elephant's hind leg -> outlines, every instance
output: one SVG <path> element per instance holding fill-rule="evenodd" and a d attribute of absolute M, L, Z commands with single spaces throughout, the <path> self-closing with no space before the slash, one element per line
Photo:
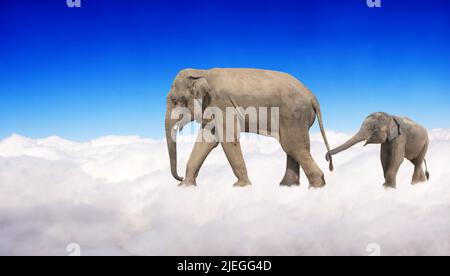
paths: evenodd
<path fill-rule="evenodd" d="M 241 148 L 240 142 L 225 142 L 221 144 L 223 148 L 227 158 L 232 168 L 234 173 L 238 179 L 238 182 L 234 183 L 234 187 L 241 187 L 250 186 L 251 183 L 248 177 L 247 170 L 243 156 Z"/>
<path fill-rule="evenodd" d="M 426 146 L 417 158 L 413 160 L 411 160 L 411 162 L 414 166 L 414 173 L 412 179 L 412 185 L 415 185 L 427 181 L 427 178 L 423 168 L 424 162 L 428 147 Z"/>
<path fill-rule="evenodd" d="M 426 176 L 422 167 L 423 165 L 423 161 L 421 162 L 416 160 L 412 160 L 411 162 L 414 166 L 414 173 L 413 175 L 411 184 L 414 185 L 424 182 L 428 181 L 427 180 Z"/>
<path fill-rule="evenodd" d="M 287 155 L 287 163 L 285 175 L 283 179 L 280 184 L 282 186 L 299 186 L 300 184 L 300 175 L 299 177 L 300 171 L 300 166 L 298 162 L 293 158 L 291 156 Z"/>
<path fill-rule="evenodd" d="M 294 154 L 299 161 L 300 165 L 304 171 L 309 181 L 310 187 L 317 188 L 321 188 L 325 186 L 326 184 L 324 176 L 324 174 L 320 168 L 318 166 L 312 157 L 309 151 L 301 150 Z"/>
<path fill-rule="evenodd" d="M 314 188 L 319 188 L 324 187 L 326 183 L 324 178 L 324 174 L 313 159 L 310 153 L 310 140 L 308 131 L 294 130 L 291 129 L 288 134 L 283 136 L 281 143 L 283 148 L 287 154 L 296 160 L 305 173 L 308 179 L 310 186 Z"/>

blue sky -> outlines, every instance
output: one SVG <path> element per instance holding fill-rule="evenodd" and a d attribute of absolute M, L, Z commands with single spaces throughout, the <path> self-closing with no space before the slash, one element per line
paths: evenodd
<path fill-rule="evenodd" d="M 450 128 L 450 2 L 446 0 L 384 0 L 380 9 L 368 9 L 365 0 L 253 1 L 214 1 L 82 0 L 82 8 L 68 8 L 63 0 L 1 0 L 0 6 L 0 139 L 15 133 L 32 137 L 43 137 L 54 135 L 76 140 L 86 140 L 105 135 L 138 135 L 157 139 L 163 137 L 163 123 L 165 108 L 165 98 L 175 74 L 182 68 L 249 67 L 272 69 L 291 73 L 307 85 L 318 97 L 321 103 L 327 129 L 339 131 L 352 131 L 358 128 L 365 116 L 374 111 L 382 111 L 409 116 L 430 128 Z"/>

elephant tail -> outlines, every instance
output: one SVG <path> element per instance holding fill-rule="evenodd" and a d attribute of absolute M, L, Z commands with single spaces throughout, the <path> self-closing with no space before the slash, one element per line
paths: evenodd
<path fill-rule="evenodd" d="M 425 174 L 428 181 L 430 178 L 430 173 L 429 173 L 426 159 L 424 159 L 425 169 L 426 169 Z"/>
<path fill-rule="evenodd" d="M 332 159 L 330 147 L 328 141 L 324 127 L 323 122 L 322 114 L 320 109 L 320 105 L 315 97 L 314 100 L 312 102 L 313 108 L 315 112 L 318 119 L 320 130 L 326 146 L 328 153 L 329 157 L 330 155 L 329 164 L 329 170 L 332 171 L 334 170 L 333 161 Z"/>

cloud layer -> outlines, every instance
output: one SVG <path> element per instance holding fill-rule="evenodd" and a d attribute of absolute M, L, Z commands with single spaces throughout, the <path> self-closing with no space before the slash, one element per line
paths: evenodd
<path fill-rule="evenodd" d="M 327 187 L 320 190 L 310 190 L 303 174 L 301 188 L 280 188 L 278 184 L 284 173 L 285 157 L 277 141 L 261 137 L 257 142 L 243 139 L 243 149 L 253 186 L 245 189 L 232 188 L 235 179 L 222 150 L 217 148 L 207 160 L 200 174 L 197 188 L 179 188 L 170 175 L 165 142 L 133 137 L 105 137 L 86 143 L 78 143 L 55 137 L 32 139 L 14 135 L 0 142 L 0 255 L 67 255 L 67 244 L 79 243 L 82 255 L 350 255 L 369 255 L 370 244 L 376 244 L 384 255 L 450 255 L 450 170 L 448 164 L 450 153 L 450 130 L 434 130 L 429 133 L 432 139 L 427 160 L 432 177 L 430 182 L 416 186 L 410 186 L 413 167 L 408 161 L 400 168 L 398 190 L 384 190 L 378 147 L 357 147 L 335 157 L 336 172 L 326 173 Z M 320 135 L 312 134 L 312 154 L 323 170 L 328 167 L 324 157 L 325 149 Z M 192 148 L 192 140 L 187 137 L 179 145 L 180 173 Z M 331 143 L 334 147 L 348 138 L 348 134 L 328 133 Z"/>

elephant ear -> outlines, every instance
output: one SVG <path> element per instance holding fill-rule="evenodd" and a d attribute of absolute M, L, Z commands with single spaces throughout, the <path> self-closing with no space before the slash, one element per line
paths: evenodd
<path fill-rule="evenodd" d="M 211 92 L 210 86 L 209 88 L 208 80 L 204 76 L 199 73 L 195 73 L 191 72 L 188 77 L 188 81 L 190 85 L 190 92 L 195 100 L 200 100 L 202 105 L 202 109 L 204 112 L 209 105 L 211 101 L 210 90 Z"/>
<path fill-rule="evenodd" d="M 195 99 L 201 99 L 205 97 L 208 93 L 209 89 L 208 81 L 203 77 L 190 76 L 189 78 L 191 85 L 191 92 Z"/>
<path fill-rule="evenodd" d="M 399 119 L 395 117 L 391 117 L 390 124 L 388 128 L 388 141 L 391 142 L 397 138 L 401 133 L 401 124 Z"/>
<path fill-rule="evenodd" d="M 182 74 L 186 81 L 190 92 L 194 99 L 202 99 L 208 92 L 208 82 L 205 77 L 204 75 L 204 71 L 200 70 L 188 69 L 184 70 L 183 70 Z"/>

